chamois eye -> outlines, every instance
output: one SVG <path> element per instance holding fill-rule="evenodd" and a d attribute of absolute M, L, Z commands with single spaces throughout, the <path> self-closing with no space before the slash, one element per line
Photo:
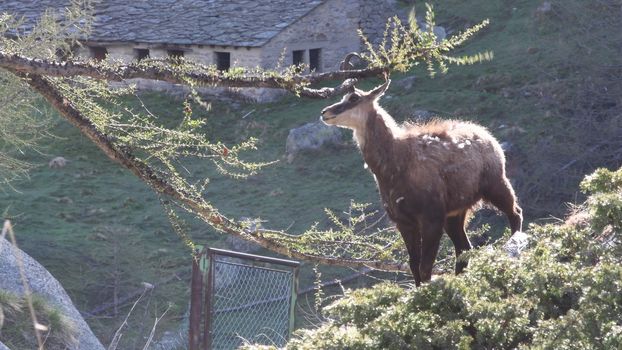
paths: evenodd
<path fill-rule="evenodd" d="M 352 94 L 348 99 L 349 102 L 355 102 L 359 100 L 359 96 L 355 94 Z"/>

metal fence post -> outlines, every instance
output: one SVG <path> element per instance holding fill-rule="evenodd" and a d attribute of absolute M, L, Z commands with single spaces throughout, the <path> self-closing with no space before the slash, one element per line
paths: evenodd
<path fill-rule="evenodd" d="M 199 265 L 199 261 L 202 253 L 194 253 L 192 259 L 191 295 L 189 322 L 189 350 L 199 350 L 200 338 L 200 327 L 202 311 L 202 305 L 203 277 Z"/>
<path fill-rule="evenodd" d="M 203 349 L 208 350 L 212 348 L 212 337 L 211 333 L 212 329 L 212 300 L 214 288 L 214 268 L 215 264 L 213 251 L 209 248 L 206 248 L 207 275 L 207 279 L 205 297 L 205 320 L 203 334 Z"/>
<path fill-rule="evenodd" d="M 292 287 L 290 305 L 289 331 L 289 337 L 291 337 L 295 327 L 295 312 L 297 300 L 298 292 L 298 284 L 299 266 L 293 267 L 292 279 L 293 279 L 292 283 Z"/>

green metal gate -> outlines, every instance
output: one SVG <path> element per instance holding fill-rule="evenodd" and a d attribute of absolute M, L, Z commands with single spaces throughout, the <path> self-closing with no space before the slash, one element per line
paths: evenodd
<path fill-rule="evenodd" d="M 235 349 L 245 342 L 279 346 L 285 345 L 293 328 L 297 288 L 299 262 L 211 248 L 207 248 L 199 254 L 193 263 L 189 336 L 190 340 L 189 350 L 208 349 Z"/>

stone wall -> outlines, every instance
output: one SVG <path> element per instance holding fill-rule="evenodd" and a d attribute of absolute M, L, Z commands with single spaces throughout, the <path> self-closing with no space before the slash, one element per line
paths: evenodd
<path fill-rule="evenodd" d="M 268 103 L 277 101 L 286 94 L 286 90 L 269 88 L 239 88 L 217 87 L 198 87 L 196 90 L 201 96 L 207 99 L 211 99 L 243 101 L 259 103 Z M 148 91 L 161 92 L 178 99 L 185 99 L 190 93 L 190 89 L 188 86 L 161 81 L 137 78 L 135 79 L 129 79 L 122 82 L 110 82 L 109 86 L 114 89 L 123 88 L 133 85 L 139 91 Z"/>
<path fill-rule="evenodd" d="M 347 53 L 360 50 L 360 41 L 356 32 L 359 25 L 359 8 L 358 1 L 344 0 L 331 0 L 324 3 L 313 10 L 307 15 L 286 28 L 267 43 L 264 47 L 262 63 L 264 67 L 274 67 L 282 53 L 285 52 L 283 66 L 292 65 L 293 50 L 304 50 L 304 62 L 309 64 L 309 49 L 321 49 L 320 70 L 331 70 L 337 68 L 340 62 Z"/>
<path fill-rule="evenodd" d="M 172 46 L 167 48 L 160 45 L 153 45 L 142 43 L 109 43 L 99 45 L 107 49 L 109 59 L 118 60 L 125 62 L 129 62 L 137 58 L 137 53 L 134 49 L 148 49 L 151 58 L 164 58 L 168 57 L 168 49 L 178 49 L 184 51 L 184 57 L 205 64 L 216 64 L 216 52 L 226 52 L 230 53 L 231 67 L 255 67 L 261 65 L 262 48 L 248 47 L 237 47 L 227 46 L 223 47 L 208 45 L 194 45 Z M 88 45 L 78 49 L 77 56 L 83 59 L 87 59 L 91 57 L 91 53 Z"/>
<path fill-rule="evenodd" d="M 234 47 L 228 46 L 224 47 L 216 46 L 202 46 L 193 45 L 185 55 L 189 59 L 206 64 L 216 64 L 216 52 L 228 52 L 230 55 L 231 67 L 255 67 L 261 65 L 261 58 L 262 50 L 261 48 L 247 47 Z"/>
<path fill-rule="evenodd" d="M 205 64 L 216 64 L 216 52 L 230 52 L 231 67 L 254 67 L 275 68 L 282 57 L 281 66 L 290 66 L 293 62 L 293 51 L 299 50 L 304 52 L 303 62 L 310 64 L 310 49 L 320 49 L 319 71 L 335 70 L 348 52 L 359 52 L 363 49 L 356 30 L 361 28 L 366 36 L 373 42 L 378 42 L 382 37 L 387 19 L 400 11 L 396 0 L 327 0 L 294 23 L 285 28 L 262 47 L 241 47 L 210 45 L 181 45 L 166 47 L 160 44 L 134 43 L 112 43 L 100 44 L 108 50 L 108 58 L 128 62 L 137 58 L 136 49 L 148 49 L 151 58 L 168 58 L 167 49 L 178 49 L 183 51 L 186 58 Z M 159 85 L 142 82 L 140 88 L 151 90 L 176 90 L 173 84 L 167 84 L 165 88 Z M 262 91 L 260 95 L 244 96 L 253 100 L 273 100 L 274 94 L 270 93 L 267 99 Z M 90 48 L 86 46 L 79 49 L 77 56 L 83 58 L 91 58 Z"/>
<path fill-rule="evenodd" d="M 387 19 L 398 14 L 400 18 L 408 17 L 404 15 L 404 10 L 400 10 L 396 0 L 359 0 L 361 5 L 360 20 L 361 18 L 360 26 L 364 34 L 372 43 L 377 44 L 381 41 L 386 27 Z"/>
<path fill-rule="evenodd" d="M 293 62 L 293 51 L 297 50 L 304 51 L 303 62 L 310 64 L 309 49 L 320 49 L 320 72 L 337 68 L 340 62 L 347 53 L 362 50 L 361 41 L 357 34 L 357 29 L 361 28 L 364 34 L 374 42 L 378 42 L 382 37 L 387 19 L 400 11 L 396 0 L 327 0 L 294 23 L 288 26 L 262 47 L 243 47 L 208 45 L 181 45 L 166 47 L 161 44 L 135 43 L 131 42 L 108 43 L 100 45 L 107 48 L 109 58 L 126 62 L 136 59 L 136 49 L 149 49 L 150 58 L 168 58 L 167 49 L 181 49 L 185 57 L 206 64 L 216 64 L 216 52 L 228 52 L 231 56 L 231 66 L 257 67 L 274 68 L 279 60 L 283 56 L 282 66 L 290 66 Z M 92 57 L 89 48 L 85 46 L 79 49 L 78 56 L 82 58 Z"/>

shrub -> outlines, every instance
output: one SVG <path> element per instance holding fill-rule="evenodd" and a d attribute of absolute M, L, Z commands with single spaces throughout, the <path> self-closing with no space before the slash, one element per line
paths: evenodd
<path fill-rule="evenodd" d="M 464 274 L 457 276 L 442 276 L 420 288 L 385 282 L 368 289 L 349 291 L 325 310 L 330 319 L 317 329 L 300 331 L 288 345 L 288 349 L 368 349 L 372 348 L 395 349 L 415 348 L 420 349 L 493 349 L 530 348 L 583 349 L 622 348 L 622 253 L 619 236 L 622 225 L 622 170 L 610 171 L 601 169 L 586 178 L 580 187 L 590 195 L 581 209 L 589 214 L 587 227 L 565 224 L 531 225 L 528 231 L 531 237 L 529 247 L 518 259 L 510 258 L 498 247 L 486 247 L 472 252 L 469 267 Z"/>

